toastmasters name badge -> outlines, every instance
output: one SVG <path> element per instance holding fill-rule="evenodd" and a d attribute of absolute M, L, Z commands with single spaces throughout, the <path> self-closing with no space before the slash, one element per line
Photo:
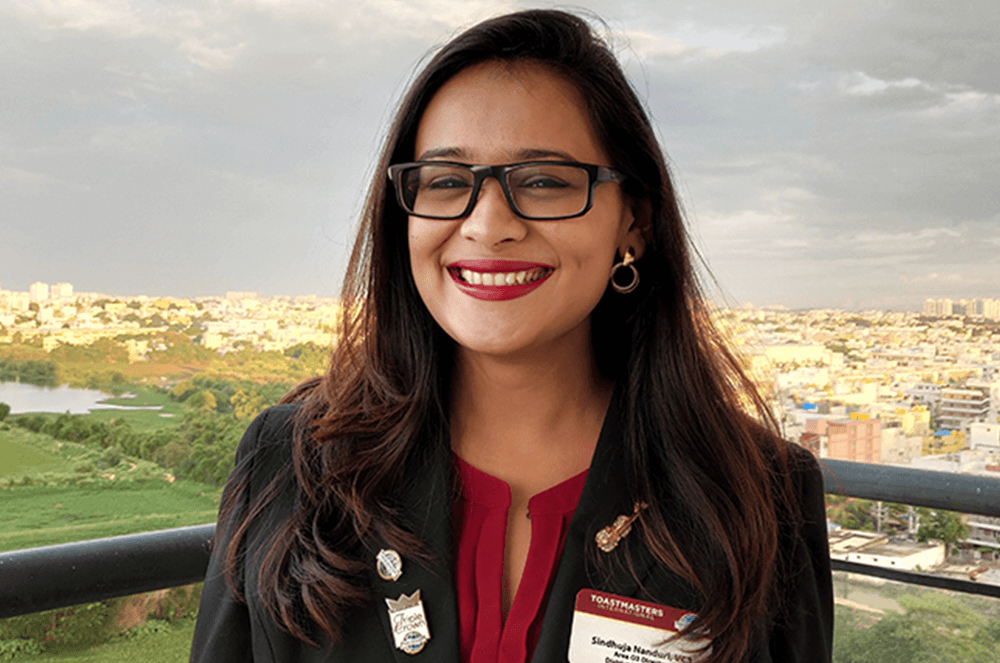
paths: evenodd
<path fill-rule="evenodd" d="M 710 647 L 703 649 L 706 643 L 704 639 L 675 638 L 676 633 L 697 618 L 695 613 L 668 606 L 651 603 L 585 588 L 577 594 L 568 657 L 570 663 L 700 663 L 708 660 Z"/>
<path fill-rule="evenodd" d="M 388 606 L 389 619 L 396 647 L 408 654 L 415 654 L 420 652 L 430 638 L 428 625 L 420 595 L 419 589 L 409 596 L 402 594 L 395 600 L 389 598 L 385 599 Z"/>

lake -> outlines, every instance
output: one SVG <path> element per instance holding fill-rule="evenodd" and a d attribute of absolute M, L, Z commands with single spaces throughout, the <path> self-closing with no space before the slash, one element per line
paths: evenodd
<path fill-rule="evenodd" d="M 97 390 L 73 388 L 64 385 L 56 388 L 41 387 L 28 384 L 8 382 L 0 384 L 0 401 L 11 406 L 11 414 L 34 412 L 85 414 L 94 409 L 108 409 L 137 410 L 142 409 L 159 410 L 162 406 L 149 406 L 143 407 L 112 405 L 101 402 L 113 397 Z"/>

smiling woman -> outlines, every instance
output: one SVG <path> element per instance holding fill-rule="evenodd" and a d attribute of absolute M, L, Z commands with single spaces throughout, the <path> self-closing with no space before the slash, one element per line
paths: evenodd
<path fill-rule="evenodd" d="M 580 92 L 567 79 L 541 64 L 488 62 L 460 71 L 436 93 L 423 114 L 416 137 L 415 154 L 431 169 L 443 157 L 478 164 L 514 164 L 543 156 L 558 161 L 534 162 L 481 183 L 480 191 L 469 190 L 463 215 L 449 222 L 410 212 L 409 251 L 414 280 L 421 298 L 440 327 L 456 342 L 460 356 L 473 349 L 495 354 L 517 354 L 531 366 L 541 367 L 553 344 L 575 343 L 580 357 L 591 356 L 589 316 L 605 292 L 616 254 L 642 245 L 642 236 L 619 186 L 611 182 L 590 188 L 589 173 L 611 166 L 591 126 Z M 549 194 L 532 207 L 525 200 L 544 184 L 562 195 Z M 526 193 L 510 185 L 523 179 Z M 544 212 L 541 219 L 523 219 L 534 212 Z M 577 168 L 566 163 L 596 164 Z"/>
<path fill-rule="evenodd" d="M 832 603 L 821 476 L 811 455 L 780 440 L 768 409 L 711 325 L 692 268 L 686 233 L 662 154 L 641 104 L 608 48 L 582 19 L 559 11 L 528 11 L 491 19 L 454 38 L 429 62 L 402 102 L 383 152 L 346 280 L 340 338 L 326 376 L 302 384 L 248 428 L 225 491 L 191 661 L 400 661 L 402 653 L 437 662 L 605 661 L 617 652 L 648 653 L 652 660 L 821 661 L 830 659 Z"/>

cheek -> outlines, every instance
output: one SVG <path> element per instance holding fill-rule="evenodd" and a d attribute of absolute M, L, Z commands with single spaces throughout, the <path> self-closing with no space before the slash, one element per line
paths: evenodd
<path fill-rule="evenodd" d="M 452 223 L 430 223 L 422 219 L 410 219 L 408 226 L 408 242 L 411 270 L 414 280 L 422 294 L 426 298 L 425 288 L 443 274 L 441 262 L 441 251 L 453 233 Z"/>

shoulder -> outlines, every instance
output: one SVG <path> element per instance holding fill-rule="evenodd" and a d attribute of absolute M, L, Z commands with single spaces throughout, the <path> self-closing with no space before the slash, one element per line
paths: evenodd
<path fill-rule="evenodd" d="M 781 576 L 779 580 L 780 596 L 776 620 L 765 655 L 754 661 L 829 661 L 831 656 L 833 617 L 833 592 L 826 519 L 824 482 L 820 462 L 809 450 L 788 442 L 787 464 L 793 491 L 792 498 L 781 524 Z"/>
<path fill-rule="evenodd" d="M 262 456 L 281 456 L 287 454 L 290 461 L 296 414 L 299 408 L 297 404 L 283 404 L 268 408 L 258 415 L 250 424 L 244 433 L 236 453 L 236 468 L 249 461 L 258 459 Z"/>
<path fill-rule="evenodd" d="M 807 503 L 818 500 L 823 501 L 825 493 L 823 473 L 819 461 L 814 454 L 805 448 L 793 443 L 787 442 L 787 463 L 794 487 L 803 503 Z"/>
<path fill-rule="evenodd" d="M 247 427 L 236 450 L 233 469 L 227 481 L 226 492 L 240 493 L 247 499 L 259 495 L 268 484 L 279 478 L 286 488 L 291 488 L 293 474 L 292 469 L 295 424 L 299 406 L 295 404 L 282 404 L 264 410 Z M 248 501 L 244 507 L 250 506 Z"/>

